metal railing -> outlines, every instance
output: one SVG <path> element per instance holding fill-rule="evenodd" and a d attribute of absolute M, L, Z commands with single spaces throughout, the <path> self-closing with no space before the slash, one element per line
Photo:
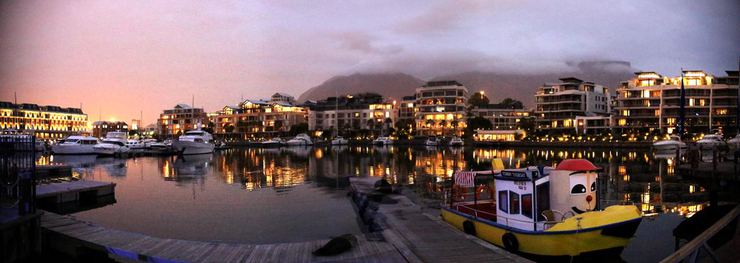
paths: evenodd
<path fill-rule="evenodd" d="M 35 136 L 26 134 L 0 135 L 0 204 L 3 209 L 10 209 L 17 208 L 17 214 L 22 215 L 36 213 L 35 194 L 36 177 L 35 172 Z"/>
<path fill-rule="evenodd" d="M 714 262 L 720 262 L 714 253 L 714 252 L 708 244 L 707 242 L 726 226 L 731 223 L 735 223 L 735 220 L 740 213 L 740 205 L 736 205 L 736 207 L 701 234 L 690 241 L 672 254 L 659 262 L 662 263 L 667 263 L 680 262 L 688 259 L 688 262 L 696 262 L 701 251 L 704 250 Z"/>

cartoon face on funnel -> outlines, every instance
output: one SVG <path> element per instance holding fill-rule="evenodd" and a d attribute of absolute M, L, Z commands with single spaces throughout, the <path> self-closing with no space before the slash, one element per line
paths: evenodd
<path fill-rule="evenodd" d="M 570 194 L 570 202 L 572 205 L 571 210 L 576 213 L 582 213 L 586 211 L 592 210 L 595 208 L 596 198 L 596 184 L 597 174 L 584 172 L 574 172 L 569 176 Z"/>

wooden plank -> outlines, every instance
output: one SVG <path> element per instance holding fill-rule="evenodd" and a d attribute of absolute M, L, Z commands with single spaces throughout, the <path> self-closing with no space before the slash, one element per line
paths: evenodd
<path fill-rule="evenodd" d="M 704 245 L 705 241 L 706 242 L 727 225 L 732 222 L 737 218 L 740 213 L 740 205 L 736 205 L 735 208 L 698 236 L 686 244 L 669 256 L 659 262 L 663 263 L 676 262 L 681 261 L 691 255 L 695 251 Z"/>

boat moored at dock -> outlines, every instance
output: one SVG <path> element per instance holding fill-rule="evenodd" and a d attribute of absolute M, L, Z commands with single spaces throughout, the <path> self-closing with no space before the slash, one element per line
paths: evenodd
<path fill-rule="evenodd" d="M 55 154 L 96 154 L 94 146 L 98 144 L 99 140 L 95 137 L 89 136 L 75 136 L 68 136 L 63 142 L 56 144 L 52 146 L 52 152 Z"/>
<path fill-rule="evenodd" d="M 128 141 L 126 132 L 117 131 L 113 131 L 107 133 L 105 138 L 98 144 L 93 147 L 96 154 L 101 155 L 112 155 L 128 153 L 129 149 L 127 145 Z"/>
<path fill-rule="evenodd" d="M 686 143 L 682 142 L 679 136 L 673 135 L 671 135 L 668 139 L 664 140 L 661 140 L 653 143 L 653 149 L 656 151 L 676 151 L 674 150 L 679 149 L 683 150 L 687 148 Z"/>
<path fill-rule="evenodd" d="M 642 219 L 641 214 L 637 207 L 632 205 L 614 205 L 602 210 L 597 210 L 596 167 L 587 160 L 579 159 L 569 159 L 562 162 L 555 168 L 547 167 L 543 168 L 533 167 L 497 171 L 467 172 L 458 172 L 453 178 L 455 184 L 450 193 L 450 204 L 442 208 L 442 219 L 459 229 L 513 252 L 540 257 L 570 257 L 598 253 L 612 253 L 623 250 L 634 234 Z M 487 179 L 490 182 L 478 183 Z"/>
<path fill-rule="evenodd" d="M 289 146 L 308 146 L 313 145 L 313 143 L 311 139 L 307 134 L 303 133 L 297 135 L 292 139 L 287 141 L 286 144 Z"/>
<path fill-rule="evenodd" d="M 184 155 L 199 154 L 204 154 L 213 153 L 215 146 L 213 143 L 213 138 L 211 134 L 205 131 L 201 130 L 191 130 L 180 136 L 177 141 L 172 142 L 172 148 L 177 152 Z"/>

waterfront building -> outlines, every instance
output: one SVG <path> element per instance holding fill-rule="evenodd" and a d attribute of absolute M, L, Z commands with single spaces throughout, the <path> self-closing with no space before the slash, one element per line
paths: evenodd
<path fill-rule="evenodd" d="M 599 116 L 609 116 L 611 112 L 611 97 L 608 90 L 605 86 L 596 84 L 592 82 L 588 82 L 572 77 L 567 78 L 561 78 L 559 83 L 551 83 L 545 84 L 538 89 L 535 96 L 535 101 L 536 105 L 534 113 L 536 118 L 536 126 L 537 130 L 556 131 L 574 133 L 576 130 L 576 116 L 586 116 L 590 117 Z"/>
<path fill-rule="evenodd" d="M 64 108 L 57 106 L 42 106 L 27 103 L 17 104 L 9 102 L 0 102 L 0 130 L 15 130 L 19 132 L 34 132 L 38 139 L 60 139 L 68 136 L 87 132 L 87 128 L 88 116 L 79 108 Z"/>
<path fill-rule="evenodd" d="M 108 132 L 113 131 L 117 131 L 128 132 L 129 128 L 128 124 L 122 121 L 95 121 L 92 126 L 92 134 L 94 137 L 103 138 L 107 135 Z"/>
<path fill-rule="evenodd" d="M 174 137 L 178 136 L 186 131 L 196 129 L 208 123 L 208 119 L 207 115 L 202 108 L 194 108 L 187 104 L 177 104 L 174 108 L 165 110 L 160 115 L 157 121 L 158 130 L 159 136 L 167 138 L 168 137 Z"/>
<path fill-rule="evenodd" d="M 621 83 L 617 90 L 617 101 L 615 121 L 615 128 L 624 131 L 634 129 L 645 132 L 674 133 L 679 116 L 681 85 L 681 76 L 669 77 L 663 76 L 655 72 L 636 72 L 635 78 Z M 683 82 L 685 90 L 685 126 L 689 132 L 711 132 L 717 130 L 721 131 L 728 128 L 733 128 L 737 125 L 736 118 L 738 111 L 737 99 L 738 93 L 738 71 L 727 71 L 727 76 L 721 77 L 715 77 L 700 70 L 685 70 L 683 76 Z"/>
<path fill-rule="evenodd" d="M 526 132 L 522 130 L 518 129 L 513 130 L 477 130 L 475 134 L 473 135 L 473 139 L 478 142 L 495 142 L 508 141 L 506 142 L 522 140 L 526 136 Z"/>
<path fill-rule="evenodd" d="M 476 106 L 471 109 L 471 114 L 474 116 L 482 117 L 490 121 L 494 130 L 519 130 L 523 129 L 522 125 L 527 121 L 533 120 L 534 118 L 532 111 L 521 108 L 513 108 L 509 105 L 495 104 L 488 104 L 486 105 Z"/>
<path fill-rule="evenodd" d="M 373 131 L 374 135 L 388 135 L 390 129 L 397 120 L 398 114 L 397 101 L 385 101 L 381 95 L 370 93 L 359 94 L 336 97 L 330 97 L 325 100 L 307 103 L 308 111 L 308 129 L 314 131 L 331 131 L 338 130 L 340 135 L 351 131 L 354 132 L 362 130 Z"/>
<path fill-rule="evenodd" d="M 422 135 L 452 135 L 461 136 L 463 131 L 466 126 L 465 118 L 468 95 L 468 89 L 463 85 L 456 81 L 444 80 L 446 81 L 431 81 L 416 89 L 416 112 L 415 117 L 417 134 Z"/>
<path fill-rule="evenodd" d="M 244 140 L 259 138 L 268 138 L 286 135 L 294 125 L 306 123 L 306 110 L 302 107 L 293 104 L 293 97 L 282 93 L 277 93 L 269 100 L 245 100 L 235 106 L 226 106 L 216 113 L 212 115 L 211 119 L 214 124 L 214 132 L 218 136 Z"/>

